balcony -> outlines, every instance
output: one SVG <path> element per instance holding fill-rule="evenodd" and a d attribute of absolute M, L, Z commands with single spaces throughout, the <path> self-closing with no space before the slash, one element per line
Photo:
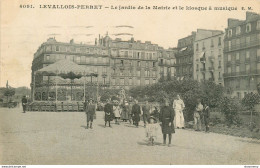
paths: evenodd
<path fill-rule="evenodd" d="M 211 56 L 207 58 L 212 62 L 214 62 L 215 58 L 214 56 Z"/>
<path fill-rule="evenodd" d="M 236 64 L 240 64 L 240 60 L 236 60 L 235 62 Z"/>
<path fill-rule="evenodd" d="M 232 51 L 240 49 L 249 48 L 247 47 L 252 47 L 260 45 L 260 40 L 256 39 L 258 40 L 250 41 L 248 44 L 248 42 L 236 44 L 229 47 L 225 47 L 224 50 L 225 52 Z"/>
<path fill-rule="evenodd" d="M 250 63 L 250 58 L 246 58 L 245 61 L 245 63 Z"/>
<path fill-rule="evenodd" d="M 230 66 L 231 65 L 231 61 L 227 61 L 227 66 Z"/>
<path fill-rule="evenodd" d="M 223 76 L 224 78 L 231 77 L 242 77 L 251 75 L 255 76 L 256 75 L 260 75 L 260 70 L 253 70 L 249 71 L 244 71 L 236 72 L 228 73 L 224 73 Z"/>
<path fill-rule="evenodd" d="M 201 72 L 205 72 L 207 70 L 204 68 L 200 68 L 200 69 Z"/>
<path fill-rule="evenodd" d="M 210 71 L 214 71 L 214 67 L 208 67 L 209 72 Z"/>

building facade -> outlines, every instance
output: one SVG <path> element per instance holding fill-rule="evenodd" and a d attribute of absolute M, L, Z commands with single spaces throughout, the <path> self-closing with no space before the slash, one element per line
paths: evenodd
<path fill-rule="evenodd" d="M 81 66 L 85 67 L 86 71 L 97 73 L 97 77 L 87 77 L 86 82 L 87 85 L 94 86 L 116 88 L 121 88 L 128 89 L 134 86 L 146 85 L 155 83 L 162 77 L 171 77 L 175 76 L 175 57 L 176 49 L 168 49 L 166 50 L 156 44 L 152 44 L 151 42 L 147 41 L 143 43 L 140 41 L 135 41 L 133 38 L 127 42 L 120 39 L 113 40 L 107 34 L 107 36 L 96 39 L 95 45 L 76 44 L 72 39 L 69 43 L 64 43 L 56 41 L 55 38 L 50 38 L 40 46 L 34 55 L 34 58 L 32 64 L 31 84 L 32 92 L 34 95 L 35 100 L 47 100 L 55 98 L 55 79 L 58 80 L 58 92 L 64 92 L 65 97 L 70 100 L 80 100 L 82 96 L 84 79 L 83 78 L 71 80 L 53 76 L 38 75 L 34 76 L 36 71 L 55 62 L 63 59 L 67 59 Z M 69 89 L 73 89 L 72 97 L 68 92 Z M 58 94 L 58 101 L 59 99 L 59 93 Z"/>
<path fill-rule="evenodd" d="M 228 26 L 225 31 L 226 35 L 224 41 L 224 79 L 225 87 L 231 88 L 232 96 L 235 96 L 239 98 L 243 98 L 248 92 L 257 92 L 257 84 L 260 83 L 260 15 L 255 13 L 247 12 L 246 15 L 246 20 L 228 19 Z"/>
<path fill-rule="evenodd" d="M 194 64 L 193 71 L 193 76 L 195 80 L 199 81 L 203 81 L 207 80 L 215 82 L 213 83 L 224 85 L 223 75 L 224 71 L 223 55 L 224 41 L 224 31 L 198 29 L 196 33 L 196 35 L 194 45 L 194 53 L 193 66 Z"/>
<path fill-rule="evenodd" d="M 176 75 L 178 79 L 189 78 L 193 78 L 193 61 L 194 51 L 193 49 L 196 32 L 192 32 L 192 34 L 184 38 L 178 40 L 178 43 L 176 57 Z"/>

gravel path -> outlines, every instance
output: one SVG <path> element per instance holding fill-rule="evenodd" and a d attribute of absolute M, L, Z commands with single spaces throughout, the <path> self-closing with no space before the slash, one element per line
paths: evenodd
<path fill-rule="evenodd" d="M 238 164 L 246 165 L 260 164 L 260 140 L 256 140 L 212 133 L 197 132 L 189 130 L 177 130 L 173 137 L 173 147 L 162 146 L 162 135 L 159 136 L 155 146 L 148 146 L 146 140 L 143 127 L 136 128 L 127 123 L 121 123 L 121 125 L 112 125 L 114 128 L 104 128 L 103 112 L 97 112 L 97 118 L 94 122 L 94 130 L 85 129 L 86 123 L 86 118 L 84 113 L 80 112 L 33 112 L 21 113 L 22 110 L 18 108 L 12 109 L 8 109 L 0 108 L 0 164 L 16 165 L 47 164 L 77 164 L 81 165 L 88 164 L 165 164 Z"/>

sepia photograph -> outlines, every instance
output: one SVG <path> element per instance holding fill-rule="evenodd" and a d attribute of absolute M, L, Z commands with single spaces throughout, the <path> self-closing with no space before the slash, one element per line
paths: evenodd
<path fill-rule="evenodd" d="M 65 166 L 96 165 L 171 165 L 177 166 L 186 165 L 235 165 L 245 168 L 258 168 L 260 164 L 260 0 L 186 0 L 73 0 L 1 0 L 0 5 L 0 146 L 0 168 L 40 166 L 47 165 Z"/>

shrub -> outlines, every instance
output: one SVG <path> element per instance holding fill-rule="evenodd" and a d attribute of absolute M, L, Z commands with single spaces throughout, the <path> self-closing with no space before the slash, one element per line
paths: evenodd
<path fill-rule="evenodd" d="M 247 109 L 248 107 L 248 110 L 252 111 L 255 105 L 259 103 L 260 103 L 260 95 L 257 93 L 249 93 L 247 94 L 246 94 L 244 98 L 242 100 L 242 105 L 246 107 Z"/>
<path fill-rule="evenodd" d="M 226 97 L 225 97 L 221 100 L 220 105 L 220 109 L 223 114 L 224 114 L 225 118 L 226 121 L 229 126 L 233 124 L 238 125 L 242 124 L 241 123 L 241 121 L 238 115 L 239 111 L 241 107 L 241 106 L 240 102 L 235 99 L 230 98 Z"/>

